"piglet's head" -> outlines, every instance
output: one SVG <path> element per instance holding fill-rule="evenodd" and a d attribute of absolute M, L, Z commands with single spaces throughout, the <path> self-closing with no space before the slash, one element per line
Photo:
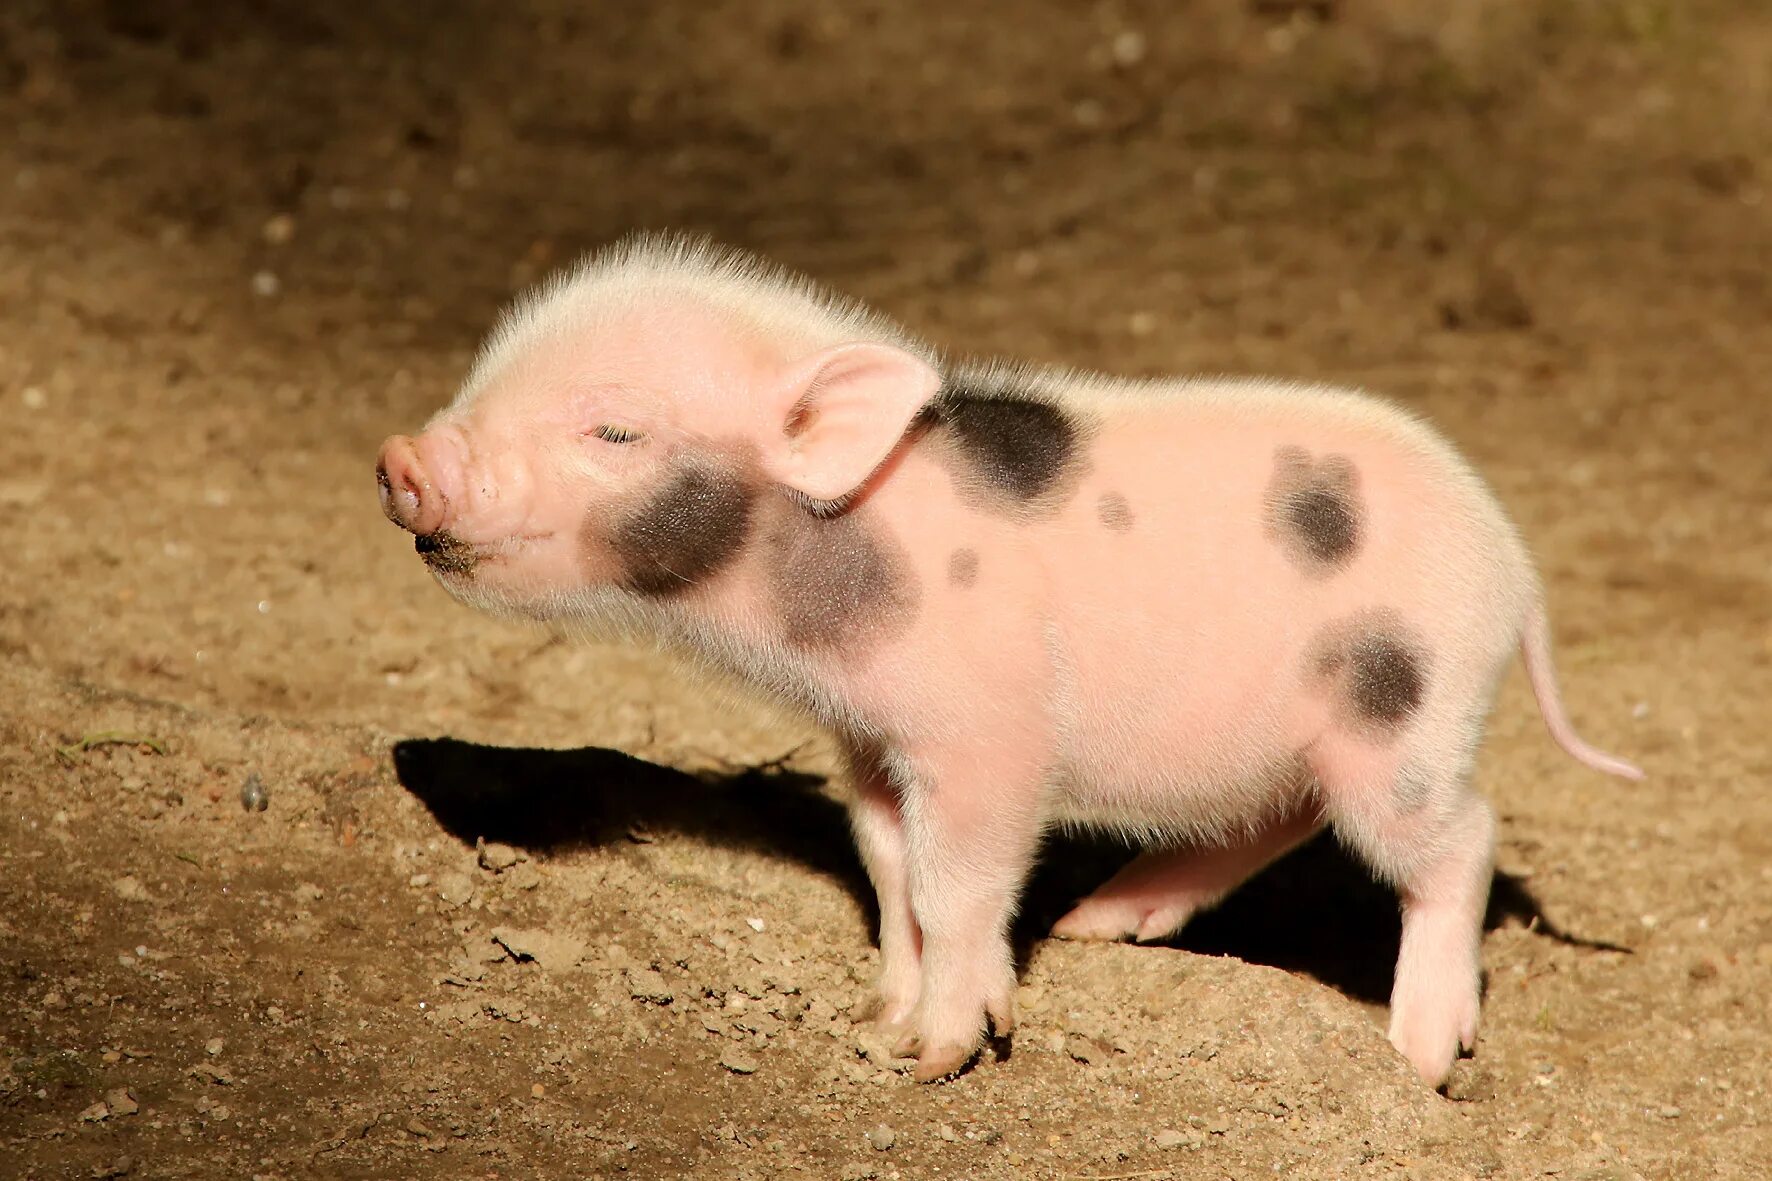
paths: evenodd
<path fill-rule="evenodd" d="M 939 375 L 925 360 L 893 344 L 867 340 L 811 347 L 695 301 L 655 299 L 494 345 L 461 397 L 416 436 L 394 435 L 382 445 L 377 471 L 383 511 L 414 536 L 418 554 L 449 592 L 478 606 L 546 618 L 595 612 L 612 593 L 679 601 L 738 573 L 768 517 L 831 511 L 859 492 L 898 446 L 917 412 L 938 391 Z"/>

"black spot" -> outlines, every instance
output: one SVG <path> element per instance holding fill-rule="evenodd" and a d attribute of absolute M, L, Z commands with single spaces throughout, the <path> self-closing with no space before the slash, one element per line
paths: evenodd
<path fill-rule="evenodd" d="M 919 593 L 902 551 L 891 537 L 871 527 L 854 512 L 822 517 L 784 499 L 767 535 L 769 579 L 786 640 L 795 646 L 826 649 L 862 644 L 900 630 L 914 615 Z"/>
<path fill-rule="evenodd" d="M 952 585 L 963 588 L 972 586 L 976 582 L 979 570 L 980 560 L 977 551 L 969 548 L 962 548 L 954 551 L 950 556 L 948 568 L 949 581 Z"/>
<path fill-rule="evenodd" d="M 1079 425 L 1059 406 L 1033 397 L 1009 393 L 989 395 L 961 387 L 947 386 L 919 413 L 918 423 L 953 440 L 970 476 L 986 489 L 1022 502 L 1033 501 L 1059 488 L 1077 464 L 1080 439 Z"/>
<path fill-rule="evenodd" d="M 1346 566 L 1358 549 L 1362 528 L 1362 508 L 1357 496 L 1358 473 L 1346 456 L 1330 455 L 1315 463 L 1303 448 L 1289 445 L 1276 449 L 1274 472 L 1267 491 L 1268 529 L 1306 573 L 1319 577 Z"/>
<path fill-rule="evenodd" d="M 1103 526 L 1114 532 L 1128 532 L 1133 526 L 1133 516 L 1127 498 L 1118 492 L 1111 492 L 1101 495 L 1097 505 L 1097 515 Z"/>
<path fill-rule="evenodd" d="M 1350 722 L 1364 731 L 1386 737 L 1400 728 L 1419 710 L 1426 693 L 1427 660 L 1424 649 L 1394 610 L 1380 609 L 1361 613 L 1331 626 L 1313 647 L 1312 661 L 1318 678 L 1334 682 Z"/>
<path fill-rule="evenodd" d="M 1358 522 L 1349 504 L 1340 494 L 1323 487 L 1311 487 L 1303 490 L 1290 498 L 1287 509 L 1289 523 L 1308 547 L 1313 557 L 1326 564 L 1339 564 L 1354 552 L 1358 534 Z"/>
<path fill-rule="evenodd" d="M 624 582 L 628 589 L 650 596 L 665 596 L 689 589 L 721 569 L 743 548 L 749 531 L 755 497 L 754 488 L 733 471 L 704 460 L 685 461 L 648 502 L 616 525 L 609 542 L 626 567 Z M 588 541 L 600 536 L 604 523 L 594 515 L 586 520 L 584 530 Z"/>
<path fill-rule="evenodd" d="M 1417 656 L 1407 645 L 1395 637 L 1381 633 L 1362 635 L 1356 642 L 1350 656 L 1349 697 L 1356 710 L 1365 718 L 1388 728 L 1399 726 L 1419 708 L 1424 690 L 1423 678 Z"/>
<path fill-rule="evenodd" d="M 434 534 L 415 537 L 415 550 L 433 573 L 461 576 L 472 574 L 482 559 L 476 548 L 461 541 L 448 532 L 439 532 Z"/>

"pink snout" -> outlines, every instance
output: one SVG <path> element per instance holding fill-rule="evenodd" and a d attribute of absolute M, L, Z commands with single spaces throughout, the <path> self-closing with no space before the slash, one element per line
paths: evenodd
<path fill-rule="evenodd" d="M 435 482 L 435 476 L 427 470 L 415 439 L 396 434 L 385 441 L 378 457 L 377 471 L 382 509 L 390 520 L 420 537 L 432 535 L 443 527 L 447 506 L 446 494 Z"/>

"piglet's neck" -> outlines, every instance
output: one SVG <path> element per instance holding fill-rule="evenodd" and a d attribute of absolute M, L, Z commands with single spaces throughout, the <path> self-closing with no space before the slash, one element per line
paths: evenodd
<path fill-rule="evenodd" d="M 690 612 L 741 641 L 784 648 L 810 658 L 839 661 L 904 630 L 915 610 L 918 594 L 908 555 L 882 521 L 878 507 L 869 501 L 828 516 L 819 514 L 774 488 L 759 497 L 747 542 L 727 577 L 713 580 L 700 604 L 684 603 Z"/>

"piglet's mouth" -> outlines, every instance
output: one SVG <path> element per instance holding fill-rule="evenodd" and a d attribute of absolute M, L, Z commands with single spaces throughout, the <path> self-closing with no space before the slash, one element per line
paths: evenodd
<path fill-rule="evenodd" d="M 485 557 L 478 548 L 462 541 L 447 532 L 441 531 L 433 534 L 416 536 L 415 549 L 430 570 L 435 574 L 461 577 L 470 576 Z"/>

